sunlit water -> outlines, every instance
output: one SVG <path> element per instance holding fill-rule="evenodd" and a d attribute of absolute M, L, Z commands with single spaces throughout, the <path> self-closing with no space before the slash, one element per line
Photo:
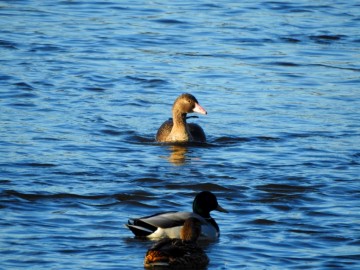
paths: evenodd
<path fill-rule="evenodd" d="M 360 90 L 360 5 L 354 1 L 234 1 L 133 1 L 125 4 L 119 1 L 0 1 L 0 184 L 0 268 L 8 269 L 142 269 L 144 253 L 153 242 L 136 239 L 123 225 L 129 218 L 170 210 L 190 211 L 193 198 L 200 190 L 210 190 L 216 194 L 220 204 L 231 213 L 213 213 L 221 229 L 220 241 L 202 244 L 211 261 L 208 269 L 355 269 L 360 267 L 360 166 Z M 191 92 L 209 114 L 192 120 L 203 126 L 209 142 L 203 145 L 173 146 L 154 144 L 154 136 L 161 123 L 169 117 L 173 101 L 181 92 Z"/>

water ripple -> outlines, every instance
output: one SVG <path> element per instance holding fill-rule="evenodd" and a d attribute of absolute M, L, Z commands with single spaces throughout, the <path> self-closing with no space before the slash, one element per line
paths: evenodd
<path fill-rule="evenodd" d="M 1 266 L 5 269 L 33 268 L 40 269 L 80 268 L 105 269 L 143 269 L 143 256 L 152 242 L 135 238 L 124 226 L 128 218 L 146 215 L 161 211 L 191 211 L 194 196 L 198 191 L 209 190 L 216 194 L 219 202 L 229 213 L 212 212 L 220 227 L 221 237 L 213 243 L 201 243 L 210 258 L 209 269 L 290 269 L 359 268 L 358 212 L 359 182 L 359 86 L 358 39 L 359 25 L 358 6 L 352 2 L 334 1 L 331 5 L 306 1 L 297 3 L 276 1 L 245 2 L 223 1 L 216 3 L 181 1 L 163 3 L 151 1 L 56 1 L 39 4 L 35 1 L 3 1 L 0 5 L 1 38 L 0 97 L 0 190 Z M 191 92 L 210 113 L 193 120 L 202 126 L 207 135 L 208 143 L 160 144 L 153 140 L 159 125 L 171 116 L 171 107 L 175 98 L 182 92 Z"/>

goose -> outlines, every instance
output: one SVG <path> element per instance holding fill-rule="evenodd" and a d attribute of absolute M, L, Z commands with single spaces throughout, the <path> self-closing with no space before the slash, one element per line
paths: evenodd
<path fill-rule="evenodd" d="M 172 109 L 172 120 L 171 118 L 163 123 L 158 130 L 156 136 L 156 142 L 206 142 L 206 137 L 205 133 L 201 127 L 197 124 L 193 123 L 187 123 L 187 114 L 195 112 L 206 115 L 207 111 L 202 107 L 194 96 L 188 93 L 184 93 L 177 98 L 174 103 Z"/>
<path fill-rule="evenodd" d="M 227 213 L 229 212 L 219 205 L 216 197 L 212 192 L 206 191 L 202 191 L 195 196 L 193 203 L 193 212 L 175 212 L 175 211 L 159 213 L 141 218 L 129 219 L 127 224 L 125 224 L 133 233 L 136 237 L 146 237 L 152 239 L 169 237 L 167 238 L 180 238 L 180 230 L 186 219 L 193 217 L 197 218 L 201 223 L 201 232 L 200 239 L 215 240 L 220 236 L 220 230 L 218 225 L 215 220 L 210 216 L 210 212 L 214 210 Z"/>
<path fill-rule="evenodd" d="M 145 268 L 149 268 L 164 267 L 172 269 L 203 269 L 208 265 L 209 259 L 205 252 L 198 245 L 196 241 L 199 237 L 201 232 L 201 221 L 193 217 L 189 217 L 185 222 L 181 230 L 180 239 L 172 239 L 168 238 L 162 239 L 153 245 L 147 252 L 145 256 L 144 263 Z"/>

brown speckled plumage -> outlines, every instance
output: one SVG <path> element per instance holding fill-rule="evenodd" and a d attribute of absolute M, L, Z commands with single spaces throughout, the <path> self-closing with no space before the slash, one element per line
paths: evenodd
<path fill-rule="evenodd" d="M 192 123 L 187 123 L 187 113 L 197 112 L 203 114 L 207 113 L 199 104 L 197 100 L 193 95 L 185 93 L 179 96 L 175 101 L 172 108 L 172 118 L 164 122 L 160 127 L 156 135 L 156 141 L 161 142 L 205 142 L 206 138 L 205 134 L 203 130 L 199 125 Z"/>
<path fill-rule="evenodd" d="M 209 259 L 203 250 L 197 245 L 196 241 L 200 235 L 201 231 L 201 222 L 195 218 L 188 218 L 185 222 L 181 232 L 181 239 L 172 239 L 166 238 L 161 240 L 151 247 L 146 254 L 144 262 L 144 267 L 152 269 L 160 268 L 183 269 L 203 269 L 208 265 Z"/>

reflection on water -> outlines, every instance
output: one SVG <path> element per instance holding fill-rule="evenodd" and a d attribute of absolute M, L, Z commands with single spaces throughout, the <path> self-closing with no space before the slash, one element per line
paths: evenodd
<path fill-rule="evenodd" d="M 168 159 L 172 164 L 177 165 L 183 165 L 186 161 L 186 154 L 188 151 L 188 146 L 178 144 L 180 145 L 173 145 L 169 146 L 170 154 Z"/>
<path fill-rule="evenodd" d="M 230 214 L 225 215 L 214 214 L 222 232 L 218 241 L 204 247 L 210 259 L 210 269 L 360 269 L 358 236 L 360 143 L 359 50 L 360 8 L 354 1 L 293 1 L 167 1 L 166 6 L 160 1 L 21 1 L 0 1 L 0 70 L 0 245 L 1 267 L 5 269 L 116 269 L 143 269 L 144 254 L 151 243 L 145 240 L 135 239 L 123 225 L 129 217 L 145 216 L 155 211 L 190 211 L 194 195 L 202 190 L 213 191 Z M 171 116 L 169 111 L 176 97 L 183 92 L 193 93 L 212 116 L 195 121 L 206 130 L 207 144 L 165 145 L 155 143 L 153 138 L 160 123 Z"/>

